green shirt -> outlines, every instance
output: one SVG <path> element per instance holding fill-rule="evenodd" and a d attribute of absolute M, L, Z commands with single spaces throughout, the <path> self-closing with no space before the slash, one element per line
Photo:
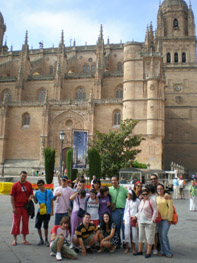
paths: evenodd
<path fill-rule="evenodd" d="M 197 196 L 197 186 L 194 186 L 190 185 L 189 190 L 190 193 L 192 197 L 193 197 Z"/>
<path fill-rule="evenodd" d="M 125 208 L 125 206 L 128 190 L 124 187 L 120 185 L 119 184 L 119 188 L 114 188 L 113 186 L 109 187 L 109 192 L 111 196 L 112 200 L 112 203 L 115 203 L 115 200 L 117 200 L 116 202 L 116 208 Z M 117 194 L 118 191 L 118 196 Z M 117 199 L 116 198 L 117 195 Z"/>

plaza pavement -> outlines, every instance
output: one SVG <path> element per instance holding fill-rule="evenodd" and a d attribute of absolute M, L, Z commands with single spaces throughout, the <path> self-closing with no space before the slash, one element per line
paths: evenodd
<path fill-rule="evenodd" d="M 75 262 L 88 263 L 99 263 L 104 262 L 111 263 L 144 262 L 160 262 L 158 263 L 167 262 L 188 263 L 197 262 L 197 212 L 188 212 L 189 204 L 188 195 L 186 191 L 186 200 L 175 200 L 174 203 L 179 216 L 179 221 L 177 225 L 172 225 L 169 232 L 170 242 L 174 257 L 170 259 L 163 257 L 153 256 L 149 259 L 145 259 L 144 256 L 138 256 L 134 257 L 131 253 L 123 254 L 123 249 L 118 249 L 113 254 L 105 252 L 98 254 L 96 252 L 85 257 L 84 258 L 81 254 Z M 36 229 L 34 228 L 35 218 L 30 220 L 30 233 L 27 237 L 27 240 L 33 244 L 30 246 L 21 245 L 21 236 L 18 237 L 18 245 L 15 247 L 11 246 L 12 238 L 10 234 L 12 212 L 9 195 L 0 195 L 0 263 L 44 263 L 57 262 L 55 257 L 50 257 L 48 248 L 44 246 L 37 247 L 38 235 Z M 50 229 L 52 228 L 54 221 L 54 215 L 50 222 Z M 74 262 L 74 260 L 63 259 L 63 262 Z"/>

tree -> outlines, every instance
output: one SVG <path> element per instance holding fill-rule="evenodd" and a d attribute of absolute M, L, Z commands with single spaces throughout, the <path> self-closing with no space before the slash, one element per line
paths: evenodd
<path fill-rule="evenodd" d="M 92 176 L 94 175 L 98 178 L 100 178 L 101 174 L 101 160 L 98 150 L 95 148 L 93 147 L 88 150 L 88 158 L 89 168 L 89 172 L 90 180 L 92 180 Z"/>
<path fill-rule="evenodd" d="M 138 122 L 130 119 L 125 119 L 127 120 L 121 121 L 119 129 L 114 131 L 110 130 L 107 134 L 99 132 L 100 131 L 95 130 L 95 136 L 92 144 L 98 151 L 100 155 L 101 159 L 102 170 L 102 174 L 110 177 L 114 175 L 117 175 L 121 167 L 122 168 L 129 167 L 134 160 L 136 156 L 141 150 L 137 148 L 144 139 L 142 136 L 134 135 L 133 136 L 132 131 Z"/>
<path fill-rule="evenodd" d="M 50 147 L 46 147 L 44 151 L 45 161 L 45 174 L 46 182 L 47 184 L 51 184 L 53 180 L 54 171 L 55 159 L 55 149 L 51 150 Z"/>
<path fill-rule="evenodd" d="M 73 149 L 69 149 L 67 152 L 66 156 L 66 160 L 67 174 L 68 178 L 73 181 L 76 179 L 78 170 L 76 169 L 72 169 L 72 161 Z"/>

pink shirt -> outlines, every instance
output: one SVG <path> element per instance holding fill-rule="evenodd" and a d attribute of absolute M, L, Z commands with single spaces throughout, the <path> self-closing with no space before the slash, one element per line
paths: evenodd
<path fill-rule="evenodd" d="M 70 201 L 70 197 L 73 193 L 72 187 L 71 189 L 68 185 L 67 187 L 63 188 L 61 187 L 57 187 L 54 192 L 54 197 L 57 193 L 61 193 L 61 190 L 64 197 L 65 198 L 63 199 L 62 195 L 57 197 L 56 206 L 56 211 L 54 212 L 59 213 L 65 213 L 67 212 L 67 208 L 65 204 L 64 200 L 65 199 L 67 205 L 69 208 Z"/>
<path fill-rule="evenodd" d="M 145 215 L 148 220 L 154 222 L 158 215 L 158 211 L 156 203 L 152 198 L 150 198 L 147 200 L 142 199 L 139 206 L 139 211 L 137 216 L 139 220 L 140 214 L 142 211 L 142 209 Z M 152 206 L 152 207 L 151 209 L 150 202 Z"/>

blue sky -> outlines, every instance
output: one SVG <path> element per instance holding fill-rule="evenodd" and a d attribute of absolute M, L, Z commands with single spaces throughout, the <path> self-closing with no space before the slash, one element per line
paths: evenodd
<path fill-rule="evenodd" d="M 64 30 L 65 44 L 67 47 L 75 39 L 77 45 L 84 45 L 86 41 L 88 45 L 95 44 L 100 30 L 100 24 L 103 24 L 104 40 L 106 44 L 108 36 L 111 43 L 116 43 L 130 41 L 144 41 L 146 26 L 152 21 L 154 29 L 156 28 L 157 14 L 160 0 L 91 0 L 34 0 L 8 0 L 0 2 L 0 10 L 4 18 L 7 28 L 5 35 L 7 40 L 7 44 L 9 48 L 13 44 L 13 49 L 17 50 L 21 49 L 23 43 L 26 30 L 28 30 L 29 40 L 29 46 L 35 48 L 39 48 L 39 42 L 43 41 L 45 48 L 54 46 L 57 47 L 59 43 L 62 29 Z M 191 0 L 193 11 L 194 11 L 196 27 L 197 27 L 197 0 Z M 189 4 L 189 0 L 185 1 Z"/>

